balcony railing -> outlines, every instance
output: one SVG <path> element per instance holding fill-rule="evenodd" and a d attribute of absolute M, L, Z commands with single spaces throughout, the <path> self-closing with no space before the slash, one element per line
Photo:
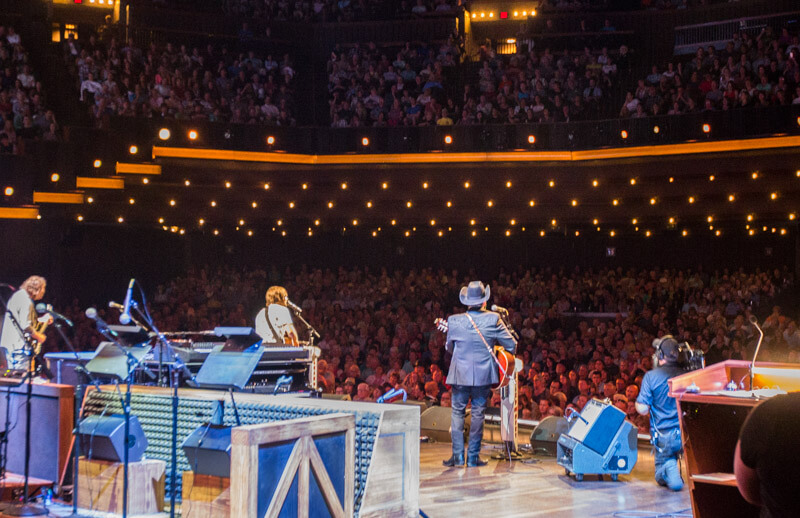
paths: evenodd
<path fill-rule="evenodd" d="M 130 144 L 138 144 L 140 156 L 149 156 L 148 145 L 204 148 L 266 152 L 271 151 L 315 155 L 358 153 L 396 153 L 524 151 L 566 151 L 754 138 L 779 135 L 800 135 L 800 106 L 743 109 L 658 117 L 544 124 L 444 126 L 426 127 L 337 128 L 319 127 L 280 127 L 168 120 L 162 121 L 147 119 L 115 119 L 109 132 L 76 127 L 69 130 L 70 141 L 79 142 L 90 140 L 97 143 L 94 149 L 103 149 L 111 155 L 106 159 L 119 159 Z M 161 128 L 170 129 L 170 139 L 160 141 L 158 134 Z M 193 140 L 188 137 L 190 129 L 197 131 L 197 138 Z"/>

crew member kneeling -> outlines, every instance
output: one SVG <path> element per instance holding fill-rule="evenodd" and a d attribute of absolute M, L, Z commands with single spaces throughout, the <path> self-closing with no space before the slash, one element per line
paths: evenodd
<path fill-rule="evenodd" d="M 666 486 L 674 491 L 680 491 L 684 483 L 680 473 L 679 456 L 682 451 L 682 445 L 676 401 L 669 394 L 668 379 L 686 372 L 679 364 L 679 344 L 670 334 L 655 340 L 653 344 L 656 349 L 656 368 L 646 373 L 643 379 L 640 393 L 636 401 L 636 410 L 643 415 L 650 414 L 651 440 L 655 450 L 655 479 L 659 485 Z"/>
<path fill-rule="evenodd" d="M 515 350 L 516 342 L 497 313 L 486 310 L 486 303 L 490 296 L 490 288 L 479 281 L 472 281 L 460 291 L 459 299 L 467 308 L 466 313 L 449 316 L 446 349 L 452 356 L 446 383 L 452 387 L 452 404 L 451 423 L 452 457 L 442 463 L 446 466 L 459 466 L 464 464 L 464 430 L 465 412 L 468 402 L 472 401 L 471 422 L 467 455 L 467 466 L 472 467 L 487 465 L 479 456 L 483 431 L 484 413 L 492 386 L 500 381 L 494 356 L 490 351 L 491 346 L 499 344 L 511 353 Z"/>

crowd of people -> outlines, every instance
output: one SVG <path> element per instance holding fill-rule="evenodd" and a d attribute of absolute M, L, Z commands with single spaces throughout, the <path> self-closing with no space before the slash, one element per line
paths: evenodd
<path fill-rule="evenodd" d="M 549 415 L 562 415 L 570 407 L 580 410 L 590 398 L 607 398 L 626 412 L 643 432 L 648 426 L 647 419 L 636 414 L 634 403 L 644 373 L 652 368 L 652 338 L 670 333 L 703 351 L 708 364 L 728 359 L 750 359 L 756 334 L 748 319 L 754 310 L 768 308 L 776 295 L 794 282 L 788 271 L 724 271 L 645 269 L 519 269 L 501 272 L 491 281 L 492 303 L 509 308 L 511 323 L 521 337 L 517 352 L 524 365 L 520 374 L 519 408 L 521 418 L 539 418 Z M 253 326 L 253 319 L 264 303 L 264 292 L 269 285 L 285 285 L 291 299 L 303 308 L 303 316 L 321 333 L 320 385 L 325 392 L 350 395 L 352 399 L 373 401 L 391 388 L 404 388 L 411 399 L 449 407 L 452 393 L 445 383 L 449 360 L 445 352 L 445 335 L 434 326 L 434 319 L 462 311 L 457 292 L 475 273 L 426 269 L 395 271 L 361 268 L 279 270 L 193 269 L 187 275 L 158 287 L 148 302 L 160 330 L 207 330 L 219 325 Z M 762 325 L 766 335 L 760 359 L 800 362 L 800 332 L 796 321 L 776 307 Z M 75 340 L 84 350 L 96 347 L 100 338 L 76 301 L 63 311 L 76 321 Z M 107 321 L 116 321 L 116 314 L 108 314 Z"/>
<path fill-rule="evenodd" d="M 610 51 L 607 47 L 594 51 L 587 47 L 577 53 L 567 50 L 554 54 L 547 48 L 540 51 L 525 46 L 515 55 L 500 55 L 487 46 L 482 47 L 477 68 L 461 61 L 462 51 L 457 39 L 452 37 L 439 46 L 405 44 L 402 48 L 357 45 L 347 49 L 335 49 L 328 62 L 331 127 L 387 126 L 425 126 L 461 124 L 563 122 L 598 118 L 606 114 L 605 106 L 611 89 L 618 83 L 618 76 L 626 77 L 631 67 L 629 49 L 624 44 L 616 51 Z M 463 90 L 456 90 L 463 83 Z"/>
<path fill-rule="evenodd" d="M 100 126 L 111 116 L 136 117 L 291 126 L 295 125 L 295 100 L 293 96 L 293 85 L 297 74 L 289 55 L 275 56 L 254 51 L 236 52 L 209 44 L 203 49 L 169 43 L 162 45 L 151 44 L 146 48 L 139 48 L 132 39 L 122 44 L 113 36 L 104 40 L 92 35 L 80 42 L 70 35 L 63 45 L 64 54 L 80 92 L 80 98 Z"/>
<path fill-rule="evenodd" d="M 235 17 L 252 19 L 268 23 L 278 21 L 303 22 L 345 22 L 390 19 L 400 19 L 437 14 L 454 14 L 461 6 L 461 0 L 402 0 L 398 2 L 391 2 L 384 0 L 297 0 L 293 2 L 285 0 L 224 0 L 223 7 L 225 14 Z"/>
<path fill-rule="evenodd" d="M 370 45 L 334 50 L 328 62 L 331 127 L 387 126 L 416 126 L 561 122 L 610 118 L 616 115 L 635 118 L 743 108 L 800 104 L 800 39 L 785 27 L 779 35 L 768 26 L 755 36 L 738 31 L 722 51 L 717 51 L 714 46 L 699 50 L 688 62 L 673 61 L 663 67 L 653 66 L 647 76 L 633 83 L 631 51 L 624 43 L 617 49 L 585 47 L 582 52 L 541 50 L 533 48 L 533 40 L 517 41 L 517 54 L 498 54 L 488 45 L 483 45 L 476 64 L 465 62 L 458 40 L 451 38 L 440 46 L 407 44 L 401 48 Z M 627 85 L 629 89 L 621 106 L 617 109 L 613 104 Z"/>
<path fill-rule="evenodd" d="M 54 113 L 46 108 L 44 91 L 41 82 L 37 80 L 29 60 L 29 56 L 23 45 L 21 37 L 12 26 L 0 25 L 0 154 L 16 154 L 22 151 L 25 140 L 57 140 L 59 132 Z"/>
<path fill-rule="evenodd" d="M 668 63 L 666 67 L 653 66 L 647 76 L 638 80 L 636 87 L 627 92 L 625 100 L 620 110 L 620 117 L 645 117 L 655 115 L 693 113 L 741 108 L 796 105 L 800 103 L 800 39 L 784 27 L 778 35 L 768 25 L 755 37 L 743 31 L 735 33 L 732 40 L 727 43 L 724 50 L 717 51 L 714 46 L 698 49 L 689 62 Z"/>

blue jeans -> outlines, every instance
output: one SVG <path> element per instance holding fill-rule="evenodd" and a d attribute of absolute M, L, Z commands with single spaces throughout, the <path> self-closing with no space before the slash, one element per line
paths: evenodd
<path fill-rule="evenodd" d="M 682 451 L 681 433 L 679 428 L 675 428 L 670 430 L 658 432 L 652 431 L 653 436 L 655 471 L 655 478 L 658 483 L 666 486 L 675 491 L 679 491 L 683 486 L 683 481 L 680 474 L 679 460 L 679 456 Z"/>
<path fill-rule="evenodd" d="M 483 433 L 484 413 L 491 391 L 491 386 L 474 386 L 452 385 L 452 394 L 451 435 L 453 455 L 464 455 L 464 427 L 466 406 L 470 400 L 472 401 L 471 414 L 471 423 L 467 458 L 473 458 L 478 457 L 481 447 L 481 442 Z"/>

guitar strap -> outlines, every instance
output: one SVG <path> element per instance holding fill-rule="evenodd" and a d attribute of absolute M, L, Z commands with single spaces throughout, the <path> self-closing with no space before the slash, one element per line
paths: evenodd
<path fill-rule="evenodd" d="M 483 342 L 490 354 L 490 355 L 497 365 L 499 370 L 502 371 L 503 376 L 505 376 L 506 372 L 493 352 L 490 346 L 472 318 L 468 313 L 464 313 L 467 317 Z"/>
<path fill-rule="evenodd" d="M 283 341 L 283 337 L 279 335 L 277 331 L 272 324 L 270 320 L 269 313 L 270 308 L 272 304 L 271 304 L 265 308 L 265 317 L 269 328 L 273 334 L 274 340 L 275 338 L 275 343 L 280 343 Z"/>

